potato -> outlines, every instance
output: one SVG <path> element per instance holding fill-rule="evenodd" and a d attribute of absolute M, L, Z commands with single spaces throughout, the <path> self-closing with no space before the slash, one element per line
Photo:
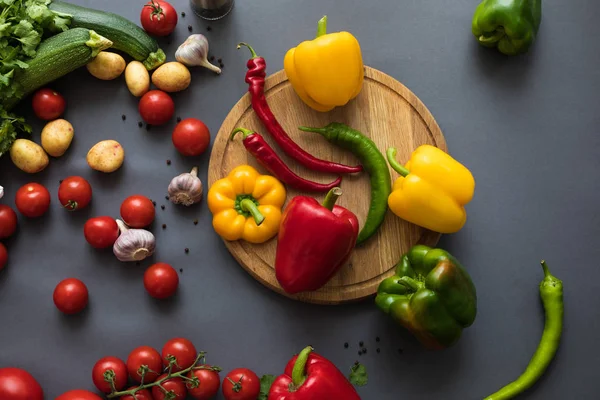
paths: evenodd
<path fill-rule="evenodd" d="M 120 55 L 115 53 L 102 51 L 89 63 L 86 66 L 89 72 L 95 77 L 102 80 L 112 80 L 118 78 L 123 72 L 125 70 L 126 64 L 125 60 Z"/>
<path fill-rule="evenodd" d="M 99 142 L 91 148 L 87 155 L 87 162 L 90 167 L 95 170 L 107 173 L 113 172 L 120 168 L 123 163 L 125 155 L 123 147 L 115 140 L 106 140 Z"/>
<path fill-rule="evenodd" d="M 168 62 L 156 69 L 152 75 L 152 83 L 158 88 L 166 92 L 177 92 L 185 89 L 191 84 L 191 74 L 186 66 L 178 62 Z"/>
<path fill-rule="evenodd" d="M 125 73 L 125 80 L 128 88 L 132 95 L 138 97 L 142 96 L 149 91 L 150 85 L 150 76 L 148 71 L 142 63 L 138 61 L 131 61 L 127 66 Z"/>
<path fill-rule="evenodd" d="M 67 121 L 63 119 L 58 119 L 48 123 L 43 129 L 41 135 L 41 144 L 46 153 L 53 157 L 59 157 L 64 154 L 71 144 L 74 134 L 73 126 Z"/>
<path fill-rule="evenodd" d="M 23 171 L 29 173 L 36 173 L 45 169 L 49 163 L 49 158 L 42 147 L 32 141 L 25 139 L 17 139 L 13 144 L 10 150 L 11 159 L 16 166 Z"/>

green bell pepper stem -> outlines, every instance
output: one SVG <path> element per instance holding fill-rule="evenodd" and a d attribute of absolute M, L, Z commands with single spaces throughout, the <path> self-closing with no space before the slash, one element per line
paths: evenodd
<path fill-rule="evenodd" d="M 504 28 L 500 27 L 498 27 L 495 31 L 493 35 L 488 36 L 484 35 L 480 35 L 478 39 L 482 44 L 491 44 L 496 43 L 506 35 Z"/>
<path fill-rule="evenodd" d="M 318 22 L 317 32 L 316 36 L 317 38 L 326 34 L 327 28 L 327 17 L 325 14 Z"/>
<path fill-rule="evenodd" d="M 239 44 L 238 42 L 237 48 L 238 50 L 243 46 L 247 47 L 250 51 L 252 56 L 251 59 L 257 58 L 259 57 L 253 48 L 248 44 L 244 42 L 240 42 Z"/>
<path fill-rule="evenodd" d="M 322 205 L 329 210 L 333 210 L 333 208 L 337 200 L 342 194 L 342 190 L 338 187 L 333 187 L 327 194 Z"/>
<path fill-rule="evenodd" d="M 402 276 L 398 282 L 399 283 L 412 290 L 416 292 L 420 289 L 420 286 L 415 279 L 412 278 L 407 276 Z"/>
<path fill-rule="evenodd" d="M 243 140 L 244 139 L 251 135 L 255 133 L 254 131 L 244 128 L 235 128 L 237 129 L 233 130 L 230 136 L 230 140 L 234 140 L 234 138 L 238 132 L 242 132 L 243 136 Z"/>
<path fill-rule="evenodd" d="M 292 382 L 295 390 L 299 387 L 304 383 L 306 379 L 305 370 L 309 355 L 314 350 L 312 346 L 306 346 L 299 354 L 292 370 Z"/>
<path fill-rule="evenodd" d="M 247 212 L 251 214 L 255 221 L 257 225 L 258 226 L 259 226 L 263 223 L 265 218 L 259 210 L 256 204 L 250 199 L 244 199 L 240 201 L 240 206 L 242 210 Z"/>
<path fill-rule="evenodd" d="M 405 177 L 409 174 L 410 174 L 410 170 L 400 164 L 396 159 L 397 152 L 396 148 L 391 147 L 389 148 L 388 148 L 386 153 L 388 162 L 392 168 L 393 169 L 402 176 Z"/>

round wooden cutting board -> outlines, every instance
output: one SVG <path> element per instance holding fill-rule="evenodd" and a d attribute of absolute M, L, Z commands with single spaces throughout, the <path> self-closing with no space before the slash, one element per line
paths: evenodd
<path fill-rule="evenodd" d="M 414 149 L 423 144 L 430 144 L 447 151 L 445 140 L 439 127 L 426 107 L 409 89 L 386 74 L 365 66 L 365 81 L 360 95 L 345 106 L 337 108 L 327 113 L 320 113 L 307 107 L 295 93 L 283 70 L 267 77 L 265 91 L 268 104 L 280 123 L 297 144 L 316 157 L 355 166 L 359 162 L 351 153 L 335 147 L 317 134 L 298 131 L 297 126 L 322 127 L 331 122 L 342 122 L 370 137 L 384 154 L 389 146 L 398 148 L 398 162 L 405 163 Z M 280 288 L 274 273 L 276 238 L 258 246 L 243 241 L 225 242 L 230 252 L 247 271 L 266 286 L 282 294 L 306 302 L 325 304 L 335 304 L 362 299 L 375 294 L 380 281 L 393 274 L 395 265 L 403 253 L 416 244 L 436 245 L 441 235 L 403 221 L 388 210 L 385 220 L 378 232 L 354 251 L 348 262 L 328 284 L 318 291 L 289 296 Z M 221 127 L 215 140 L 209 164 L 209 185 L 224 177 L 238 165 L 249 164 L 262 173 L 267 173 L 245 149 L 240 135 L 233 141 L 228 140 L 231 131 L 239 126 L 254 130 L 265 138 L 293 171 L 305 178 L 322 182 L 332 182 L 337 176 L 310 171 L 289 158 L 274 142 L 252 109 L 250 97 L 247 93 L 231 110 Z M 343 193 L 337 204 L 353 211 L 357 216 L 362 227 L 370 203 L 370 181 L 366 172 L 355 176 L 345 175 L 341 185 Z M 322 202 L 324 193 L 301 193 L 288 187 L 288 200 L 297 195 L 310 195 Z M 399 176 L 390 169 L 393 181 Z"/>

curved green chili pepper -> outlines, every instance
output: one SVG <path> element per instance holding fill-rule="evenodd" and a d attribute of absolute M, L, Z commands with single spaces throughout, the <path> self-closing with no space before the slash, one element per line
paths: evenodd
<path fill-rule="evenodd" d="M 540 294 L 546 314 L 544 331 L 538 347 L 527 368 L 519 378 L 488 397 L 483 400 L 504 400 L 513 398 L 530 387 L 541 377 L 552 360 L 559 346 L 562 331 L 564 307 L 563 300 L 563 286 L 562 281 L 551 275 L 545 262 L 541 261 L 545 276 L 543 280 L 540 284 Z"/>
<path fill-rule="evenodd" d="M 384 219 L 388 208 L 388 204 L 387 200 L 391 192 L 391 179 L 386 160 L 373 141 L 360 132 L 340 123 L 331 123 L 323 128 L 303 127 L 298 128 L 303 131 L 319 133 L 328 141 L 350 151 L 359 159 L 363 166 L 370 176 L 371 184 L 371 202 L 367 217 L 357 239 L 357 245 L 358 245 L 370 238 L 378 230 Z"/>

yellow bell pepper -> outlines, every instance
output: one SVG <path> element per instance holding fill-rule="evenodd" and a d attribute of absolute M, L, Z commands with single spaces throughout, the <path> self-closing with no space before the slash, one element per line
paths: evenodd
<path fill-rule="evenodd" d="M 347 32 L 341 32 L 326 34 L 327 19 L 325 15 L 318 23 L 317 37 L 313 40 L 300 43 L 297 47 L 290 49 L 286 54 L 284 60 L 284 68 L 288 78 L 298 96 L 309 106 L 318 111 L 324 112 L 329 111 L 338 106 L 343 106 L 358 95 L 362 88 L 364 77 L 364 67 L 359 43 L 353 35 Z"/>
<path fill-rule="evenodd" d="M 475 182 L 471 172 L 448 154 L 436 147 L 429 145 L 422 145 L 413 152 L 409 161 L 403 166 L 396 161 L 396 149 L 390 148 L 387 152 L 388 161 L 393 169 L 401 175 L 394 183 L 393 190 L 388 199 L 388 204 L 393 213 L 407 221 L 433 231 L 443 233 L 453 233 L 458 231 L 464 226 L 467 216 L 464 206 L 471 201 L 474 194 Z"/>
<path fill-rule="evenodd" d="M 213 215 L 213 226 L 216 232 L 225 240 L 232 241 L 242 239 L 251 243 L 263 243 L 274 237 L 278 233 L 282 215 L 281 211 L 286 199 L 286 191 L 284 186 L 274 177 L 267 175 L 260 175 L 252 166 L 242 165 L 233 169 L 228 176 L 215 182 L 208 191 L 207 202 L 210 210 Z"/>

